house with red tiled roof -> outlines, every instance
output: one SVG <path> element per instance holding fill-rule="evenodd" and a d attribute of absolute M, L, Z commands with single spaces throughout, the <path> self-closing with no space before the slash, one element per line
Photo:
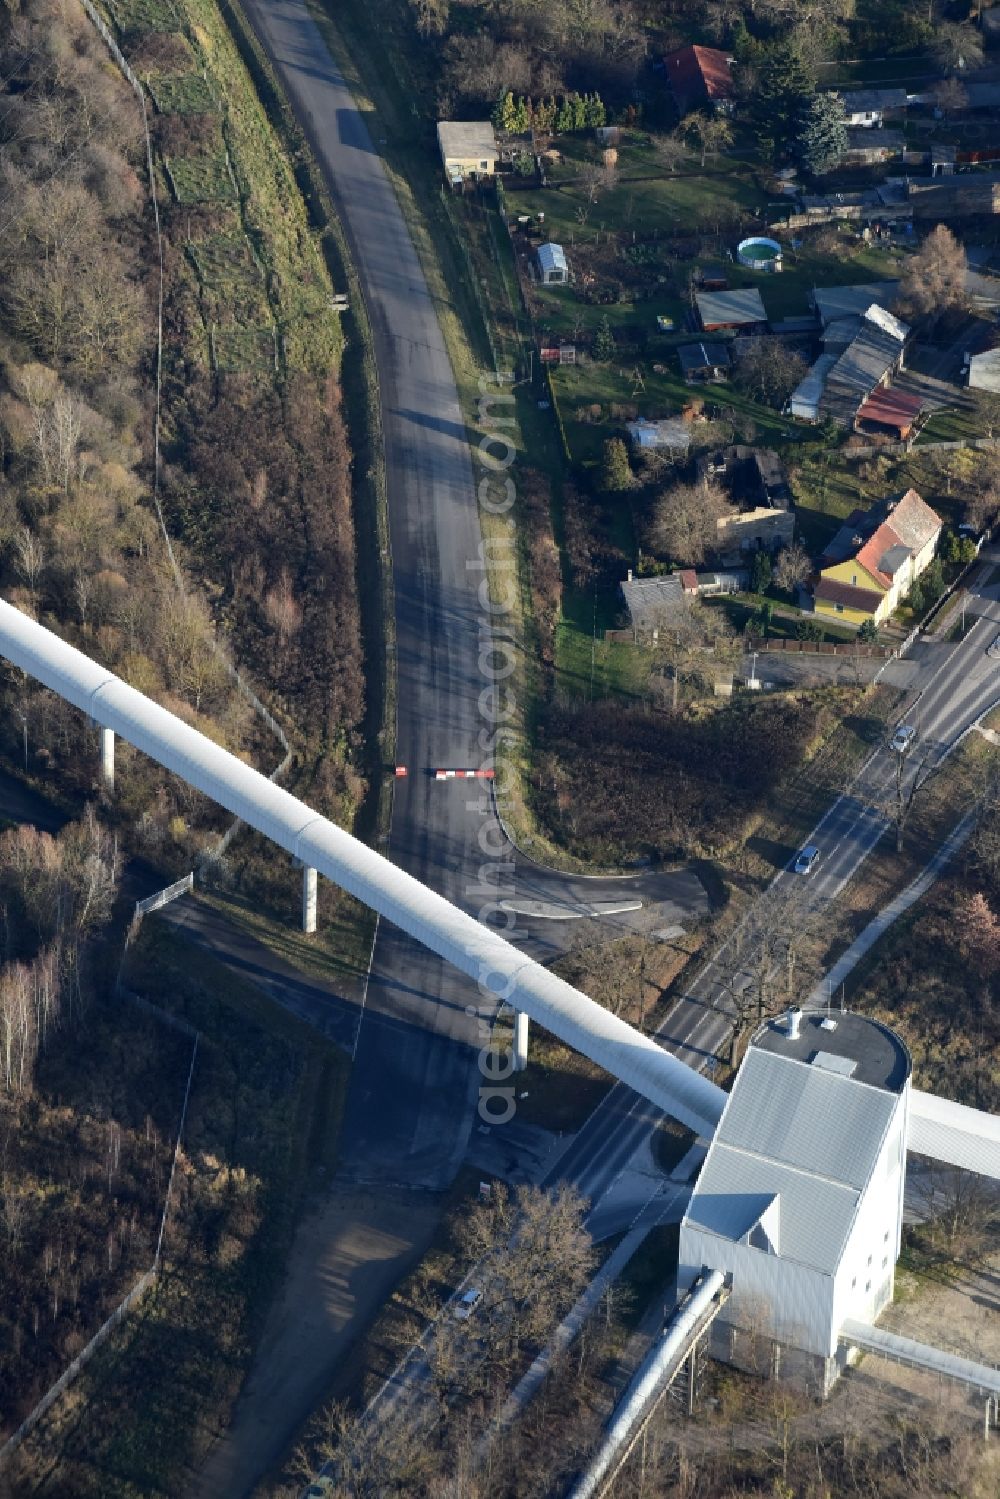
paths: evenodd
<path fill-rule="evenodd" d="M 735 92 L 731 72 L 731 59 L 726 53 L 717 49 L 696 45 L 687 45 L 667 54 L 664 60 L 668 86 L 678 112 L 682 116 L 694 110 L 703 109 L 729 111 L 732 107 Z"/>
<path fill-rule="evenodd" d="M 891 615 L 909 589 L 933 559 L 942 527 L 942 520 L 913 489 L 909 489 L 902 495 L 876 505 L 866 512 L 855 511 L 819 560 L 818 574 L 813 587 L 815 613 L 841 622 L 858 625 L 870 620 L 879 625 Z"/>

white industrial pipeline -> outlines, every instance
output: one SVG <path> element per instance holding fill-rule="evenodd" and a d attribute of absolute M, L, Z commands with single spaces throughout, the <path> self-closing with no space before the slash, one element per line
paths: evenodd
<path fill-rule="evenodd" d="M 281 788 L 14 607 L 0 599 L 0 654 L 290 853 L 303 864 L 312 867 L 482 985 L 692 1129 L 711 1137 L 727 1097 L 717 1086 L 504 940 Z"/>
<path fill-rule="evenodd" d="M 588 1499 L 597 1494 L 613 1463 L 644 1414 L 648 1404 L 673 1364 L 678 1368 L 689 1350 L 689 1342 L 698 1330 L 703 1315 L 723 1288 L 725 1277 L 721 1271 L 713 1270 L 705 1273 L 695 1286 L 661 1337 L 641 1365 L 613 1416 L 598 1450 L 587 1469 L 571 1490 L 570 1499 Z"/>

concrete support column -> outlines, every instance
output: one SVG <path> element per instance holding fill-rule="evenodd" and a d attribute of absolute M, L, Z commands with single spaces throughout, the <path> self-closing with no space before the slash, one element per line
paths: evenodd
<path fill-rule="evenodd" d="M 317 922 L 317 871 L 315 867 L 303 866 L 302 928 L 305 933 L 315 933 Z"/>
<path fill-rule="evenodd" d="M 520 1072 L 527 1068 L 528 1055 L 529 1017 L 526 1012 L 514 1011 L 514 1034 L 513 1038 L 514 1060 L 514 1072 Z"/>
<path fill-rule="evenodd" d="M 100 730 L 100 751 L 101 773 L 102 780 L 108 791 L 114 791 L 115 767 L 114 734 L 112 730 L 102 726 Z"/>

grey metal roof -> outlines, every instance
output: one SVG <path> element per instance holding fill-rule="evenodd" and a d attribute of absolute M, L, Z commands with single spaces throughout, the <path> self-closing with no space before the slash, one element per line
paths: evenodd
<path fill-rule="evenodd" d="M 865 1185 L 894 1106 L 894 1094 L 867 1086 L 844 1087 L 844 1077 L 809 1063 L 751 1047 L 717 1135 L 720 1142 L 858 1189 Z M 837 1035 L 834 1031 L 811 1043 L 811 1053 L 835 1054 L 831 1042 Z"/>
<path fill-rule="evenodd" d="M 860 1195 L 856 1189 L 740 1151 L 718 1142 L 714 1143 L 684 1221 L 736 1242 L 743 1238 L 778 1195 L 779 1201 L 780 1255 L 830 1275 L 835 1272 L 852 1225 Z"/>
<path fill-rule="evenodd" d="M 882 309 L 874 306 L 864 316 L 860 331 L 843 352 L 829 373 L 819 409 L 825 414 L 846 422 L 852 421 L 858 407 L 884 379 L 899 359 L 908 328 Z"/>
<path fill-rule="evenodd" d="M 704 326 L 767 322 L 767 315 L 759 290 L 755 287 L 727 291 L 696 293 L 696 303 Z"/>
<path fill-rule="evenodd" d="M 827 376 L 837 359 L 837 354 L 828 352 L 821 355 L 810 368 L 790 397 L 790 404 L 794 411 L 795 405 L 806 405 L 816 407 L 822 394 Z"/>
<path fill-rule="evenodd" d="M 890 308 L 896 298 L 899 287 L 898 280 L 849 285 L 814 288 L 812 295 L 813 302 L 824 326 L 836 319 L 850 317 L 862 318 L 873 303 Z"/>
<path fill-rule="evenodd" d="M 839 91 L 847 113 L 861 113 L 905 107 L 907 100 L 906 90 L 902 88 L 879 89 Z"/>
<path fill-rule="evenodd" d="M 546 273 L 556 270 L 560 270 L 564 272 L 568 269 L 565 253 L 561 245 L 554 242 L 544 242 L 538 247 L 537 256 L 540 265 Z"/>
<path fill-rule="evenodd" d="M 886 151 L 902 151 L 905 144 L 905 136 L 901 130 L 873 128 L 862 126 L 847 128 L 847 153 L 857 152 Z"/>
<path fill-rule="evenodd" d="M 852 1229 L 860 1197 L 868 1185 L 899 1104 L 898 1094 L 909 1073 L 909 1057 L 899 1040 L 886 1028 L 859 1016 L 835 1014 L 836 1029 L 822 1029 L 825 1011 L 805 1015 L 797 1037 L 791 1037 L 779 1021 L 766 1025 L 752 1042 L 737 1077 L 684 1221 L 735 1242 L 743 1238 L 777 1197 L 777 1254 L 829 1275 L 836 1271 Z M 853 1060 L 857 1064 L 851 1077 L 814 1063 L 817 1054 Z M 864 1081 L 866 1071 L 879 1081 Z"/>
<path fill-rule="evenodd" d="M 982 1393 L 990 1391 L 1000 1397 L 1000 1370 L 854 1319 L 845 1319 L 838 1339 L 843 1344 L 856 1346 L 907 1366 L 930 1370 L 937 1374 L 973 1387 Z"/>

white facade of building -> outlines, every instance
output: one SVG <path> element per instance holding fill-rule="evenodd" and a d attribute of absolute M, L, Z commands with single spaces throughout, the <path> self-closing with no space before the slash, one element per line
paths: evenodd
<path fill-rule="evenodd" d="M 968 384 L 971 389 L 977 389 L 1000 394 L 1000 348 L 970 356 L 968 363 Z"/>
<path fill-rule="evenodd" d="M 681 1227 L 678 1289 L 687 1290 L 704 1267 L 731 1275 L 732 1295 L 712 1334 L 713 1355 L 760 1369 L 761 1361 L 791 1363 L 809 1386 L 824 1394 L 839 1374 L 838 1340 L 846 1319 L 871 1323 L 891 1298 L 901 1235 L 910 1067 L 906 1049 L 890 1030 L 860 1016 L 817 1011 L 804 1014 L 796 1037 L 784 1019 L 767 1024 L 753 1040 L 738 1076 Z"/>

